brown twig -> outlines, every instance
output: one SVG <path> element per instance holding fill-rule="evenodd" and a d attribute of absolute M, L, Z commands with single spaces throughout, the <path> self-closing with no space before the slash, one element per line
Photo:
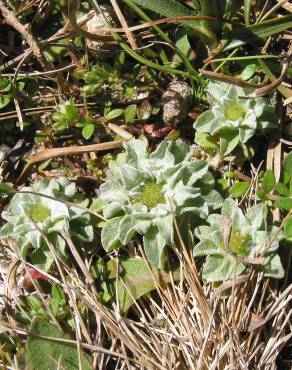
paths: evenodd
<path fill-rule="evenodd" d="M 44 68 L 50 69 L 51 65 L 50 64 L 46 59 L 36 40 L 31 34 L 25 26 L 21 23 L 19 21 L 16 17 L 13 12 L 8 9 L 7 8 L 4 4 L 2 0 L 0 0 L 0 10 L 2 14 L 5 19 L 6 23 L 12 27 L 19 32 L 30 47 L 33 54 L 37 59 L 43 68 Z"/>
<path fill-rule="evenodd" d="M 257 97 L 263 96 L 270 93 L 281 84 L 286 77 L 289 70 L 289 68 L 292 58 L 292 43 L 291 43 L 285 58 L 284 59 L 282 70 L 280 76 L 271 83 L 268 85 L 261 87 L 256 90 L 255 95 Z"/>
<path fill-rule="evenodd" d="M 51 158 L 68 155 L 72 155 L 76 154 L 107 150 L 119 148 L 123 145 L 123 141 L 113 141 L 109 142 L 103 143 L 81 146 L 77 146 L 67 147 L 58 148 L 46 149 L 36 154 L 25 166 L 22 172 L 16 181 L 18 185 L 25 181 L 26 178 L 31 167 L 37 163 Z"/>
<path fill-rule="evenodd" d="M 110 0 L 113 7 L 120 22 L 122 26 L 125 31 L 125 33 L 132 48 L 134 50 L 138 49 L 138 46 L 133 35 L 131 31 L 128 30 L 128 26 L 123 14 L 121 11 L 119 6 L 116 0 Z"/>
<path fill-rule="evenodd" d="M 257 89 L 260 85 L 252 83 L 249 83 L 240 79 L 241 78 L 230 76 L 224 75 L 224 74 L 211 71 L 205 70 L 200 69 L 199 71 L 201 76 L 219 81 L 224 82 L 245 88 L 250 88 Z"/>
<path fill-rule="evenodd" d="M 5 19 L 6 23 L 12 27 L 20 33 L 31 49 L 27 51 L 26 50 L 25 59 L 27 58 L 26 54 L 31 52 L 36 58 L 42 67 L 46 70 L 54 69 L 54 67 L 46 58 L 42 50 L 38 44 L 36 40 L 26 27 L 19 21 L 13 12 L 8 9 L 4 4 L 2 0 L 0 0 L 0 10 L 2 14 Z M 62 75 L 58 72 L 57 79 L 59 88 L 65 85 L 65 82 Z M 20 60 L 23 60 L 23 55 L 22 57 Z"/>

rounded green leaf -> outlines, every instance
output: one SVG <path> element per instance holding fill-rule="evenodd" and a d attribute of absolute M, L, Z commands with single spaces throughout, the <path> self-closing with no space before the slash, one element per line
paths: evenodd
<path fill-rule="evenodd" d="M 284 237 L 287 239 L 292 241 L 292 216 L 290 216 L 285 224 L 284 231 Z"/>
<path fill-rule="evenodd" d="M 292 176 L 292 152 L 290 152 L 286 157 L 283 162 L 283 166 L 285 171 L 289 173 L 290 176 Z"/>
<path fill-rule="evenodd" d="M 113 110 L 112 110 L 107 114 L 105 118 L 108 120 L 112 120 L 119 117 L 120 116 L 124 113 L 124 110 L 122 109 L 115 109 Z"/>
<path fill-rule="evenodd" d="M 207 258 L 205 263 L 203 267 L 203 271 L 202 275 L 204 280 L 209 282 L 213 282 L 224 281 L 232 278 L 235 274 L 238 275 L 244 271 L 245 267 L 243 264 L 237 264 L 236 259 L 230 255 L 227 254 L 223 255 L 209 255 Z"/>
<path fill-rule="evenodd" d="M 269 170 L 267 171 L 266 171 L 263 177 L 262 184 L 262 188 L 265 193 L 268 193 L 273 190 L 276 184 L 276 179 L 273 171 Z"/>
<path fill-rule="evenodd" d="M 264 276 L 269 277 L 280 279 L 284 277 L 285 272 L 282 265 L 279 255 L 275 254 L 271 254 L 268 259 L 267 263 L 265 264 L 263 269 L 264 273 Z"/>
<path fill-rule="evenodd" d="M 194 124 L 194 128 L 197 130 L 204 132 L 208 132 L 212 133 L 213 122 L 215 121 L 215 117 L 212 111 L 210 110 L 203 112 L 197 119 Z"/>
<path fill-rule="evenodd" d="M 229 191 L 229 196 L 232 198 L 238 198 L 244 196 L 249 187 L 249 183 L 247 182 L 238 182 L 231 187 Z"/>
<path fill-rule="evenodd" d="M 152 266 L 158 268 L 163 268 L 165 260 L 165 254 L 164 250 L 165 246 L 165 239 L 164 239 L 156 226 L 151 226 L 146 233 L 143 238 L 145 254 L 149 261 L 151 265 Z"/>
<path fill-rule="evenodd" d="M 223 129 L 220 133 L 220 153 L 223 157 L 231 153 L 239 143 L 239 135 L 238 131 L 234 130 L 227 129 Z"/>
<path fill-rule="evenodd" d="M 275 206 L 282 209 L 289 211 L 292 209 L 292 198 L 285 197 L 281 197 L 275 201 Z"/>
<path fill-rule="evenodd" d="M 118 247 L 120 243 L 119 242 L 118 236 L 119 230 L 119 226 L 120 222 L 123 217 L 116 217 L 111 219 L 110 219 L 103 228 L 101 234 L 101 242 L 104 249 L 108 252 Z"/>
<path fill-rule="evenodd" d="M 277 183 L 275 187 L 278 193 L 282 195 L 282 196 L 289 197 L 290 193 L 289 189 L 288 188 L 285 184 L 281 183 Z"/>
<path fill-rule="evenodd" d="M 137 110 L 137 106 L 136 104 L 132 104 L 127 107 L 124 112 L 125 122 L 128 123 L 132 123 L 134 120 L 136 116 Z"/>
<path fill-rule="evenodd" d="M 37 317 L 35 317 L 32 322 L 26 343 L 26 350 L 27 368 L 32 369 L 44 370 L 51 369 L 56 369 L 79 370 L 79 357 L 81 361 L 83 370 L 88 370 L 92 369 L 91 364 L 91 357 L 79 350 L 79 354 L 76 346 L 66 342 L 68 336 L 56 326 L 45 320 Z M 46 336 L 52 338 L 56 338 L 56 340 L 52 340 L 47 338 L 41 338 Z"/>
<path fill-rule="evenodd" d="M 88 139 L 93 135 L 95 127 L 94 124 L 87 124 L 83 127 L 82 132 L 82 136 L 86 139 Z"/>
<path fill-rule="evenodd" d="M 215 151 L 218 147 L 217 140 L 213 135 L 212 137 L 210 134 L 199 131 L 196 131 L 195 138 L 195 142 L 200 146 L 205 149 L 215 149 Z"/>
<path fill-rule="evenodd" d="M 242 72 L 240 76 L 242 80 L 249 80 L 254 74 L 256 69 L 256 65 L 254 64 L 250 64 L 246 66 Z"/>
<path fill-rule="evenodd" d="M 8 105 L 10 102 L 12 98 L 10 95 L 1 95 L 0 98 L 0 109 L 1 109 Z"/>

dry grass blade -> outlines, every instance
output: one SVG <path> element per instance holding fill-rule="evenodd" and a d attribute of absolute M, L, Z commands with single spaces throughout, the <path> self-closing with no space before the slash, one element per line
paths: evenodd
<path fill-rule="evenodd" d="M 241 79 L 236 77 L 230 76 L 228 76 L 222 73 L 212 72 L 214 71 L 209 71 L 201 69 L 200 72 L 201 76 L 205 77 L 212 80 L 213 79 L 217 81 L 225 82 L 237 86 L 245 88 L 251 88 L 256 89 L 260 86 L 257 84 L 251 83 L 244 81 Z"/>
<path fill-rule="evenodd" d="M 18 185 L 25 181 L 26 177 L 28 174 L 31 167 L 37 163 L 41 162 L 48 159 L 61 156 L 72 155 L 83 153 L 86 153 L 98 151 L 103 151 L 120 148 L 123 144 L 123 141 L 111 141 L 113 142 L 102 143 L 89 145 L 68 147 L 46 149 L 40 152 L 33 157 L 25 166 L 22 172 L 18 178 L 16 182 Z"/>
<path fill-rule="evenodd" d="M 291 44 L 288 50 L 285 60 L 283 61 L 283 65 L 282 70 L 280 76 L 276 79 L 270 84 L 266 86 L 257 89 L 255 93 L 257 97 L 263 96 L 269 93 L 270 93 L 282 83 L 286 77 L 288 72 L 292 57 L 292 44 Z"/>

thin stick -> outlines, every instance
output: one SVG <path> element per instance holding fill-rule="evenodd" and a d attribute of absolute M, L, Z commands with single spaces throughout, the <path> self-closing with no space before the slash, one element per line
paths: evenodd
<path fill-rule="evenodd" d="M 85 153 L 115 149 L 122 147 L 124 141 L 113 141 L 109 142 L 89 145 L 57 148 L 47 149 L 44 150 L 35 155 L 25 166 L 22 172 L 16 181 L 18 185 L 24 182 L 26 178 L 31 167 L 37 163 L 41 162 L 45 160 L 57 157 L 68 155 L 72 155 L 76 154 Z"/>
<path fill-rule="evenodd" d="M 128 30 L 128 26 L 123 14 L 121 11 L 119 6 L 116 0 L 110 0 L 112 5 L 121 24 L 124 30 L 130 44 L 133 50 L 137 50 L 138 48 L 138 46 L 133 35 L 131 31 Z"/>

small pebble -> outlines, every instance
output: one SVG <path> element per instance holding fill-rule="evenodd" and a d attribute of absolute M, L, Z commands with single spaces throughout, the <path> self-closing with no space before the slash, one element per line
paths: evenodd
<path fill-rule="evenodd" d="M 182 122 L 187 116 L 191 106 L 192 100 L 192 89 L 187 83 L 179 81 L 175 81 L 170 83 L 162 97 L 163 111 L 163 120 L 166 125 L 176 126 Z"/>

